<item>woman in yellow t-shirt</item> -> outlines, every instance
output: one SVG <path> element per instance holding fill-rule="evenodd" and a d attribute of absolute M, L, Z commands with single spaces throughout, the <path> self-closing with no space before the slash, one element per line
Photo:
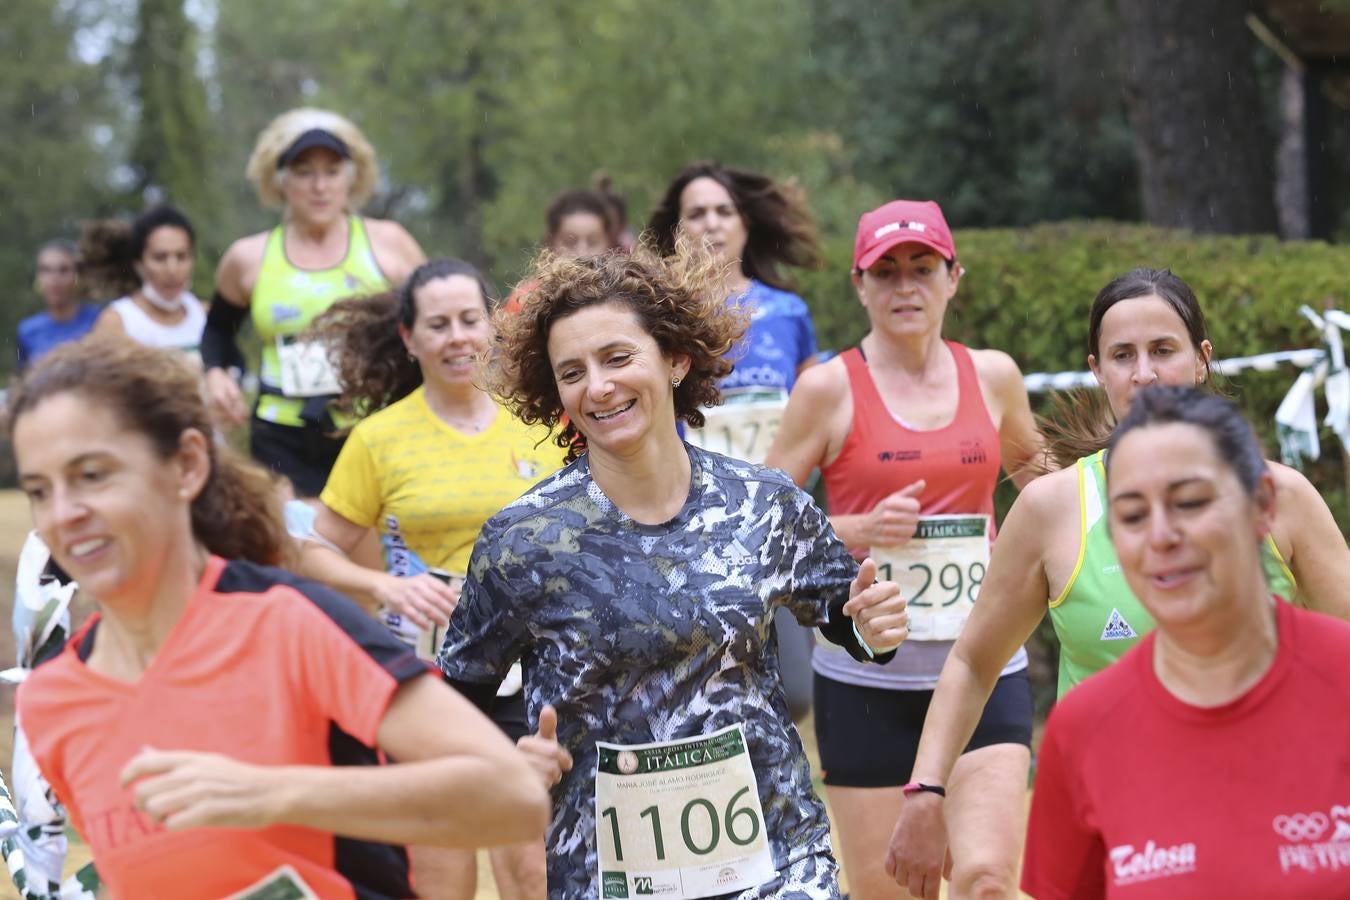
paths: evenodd
<path fill-rule="evenodd" d="M 487 519 L 562 464 L 562 452 L 543 429 L 524 425 L 475 384 L 476 358 L 490 343 L 489 288 L 471 265 L 457 260 L 438 260 L 421 265 L 396 292 L 338 302 L 315 323 L 319 338 L 334 349 L 345 411 L 370 413 L 350 432 L 323 489 L 311 540 L 306 543 L 300 562 L 301 572 L 366 603 L 425 658 L 435 658 L 478 532 Z M 471 853 L 439 850 L 413 854 L 423 896 L 473 897 L 477 870 Z M 494 872 L 503 898 L 544 897 L 544 857 L 542 843 L 492 851 Z M 504 688 L 492 718 L 516 741 L 528 733 L 518 677 Z M 378 530 L 385 544 L 386 571 L 376 571 L 346 558 L 371 527 Z"/>

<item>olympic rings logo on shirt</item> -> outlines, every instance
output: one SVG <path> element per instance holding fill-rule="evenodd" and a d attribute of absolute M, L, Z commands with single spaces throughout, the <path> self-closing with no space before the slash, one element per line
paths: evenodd
<path fill-rule="evenodd" d="M 1324 834 L 1329 825 L 1329 819 L 1321 811 L 1308 814 L 1298 813 L 1291 815 L 1279 815 L 1274 818 L 1272 825 L 1276 833 L 1290 842 L 1316 840 Z"/>

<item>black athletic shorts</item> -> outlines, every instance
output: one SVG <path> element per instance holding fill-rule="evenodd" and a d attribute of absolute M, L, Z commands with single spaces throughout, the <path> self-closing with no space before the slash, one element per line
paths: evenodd
<path fill-rule="evenodd" d="M 279 425 L 254 416 L 251 420 L 250 451 L 253 458 L 273 471 L 285 476 L 292 482 L 296 495 L 300 497 L 317 497 L 322 491 L 346 437 L 332 437 L 329 429 L 310 422 L 302 426 Z"/>
<path fill-rule="evenodd" d="M 892 787 L 909 783 L 925 718 L 933 692 L 894 690 L 857 686 L 814 675 L 815 728 L 825 784 L 846 787 Z M 1000 677 L 965 752 L 994 744 L 1011 743 L 1031 746 L 1033 703 L 1026 669 Z"/>
<path fill-rule="evenodd" d="M 509 696 L 496 698 L 492 706 L 490 718 L 514 743 L 524 736 L 531 733 L 528 724 L 523 689 Z"/>

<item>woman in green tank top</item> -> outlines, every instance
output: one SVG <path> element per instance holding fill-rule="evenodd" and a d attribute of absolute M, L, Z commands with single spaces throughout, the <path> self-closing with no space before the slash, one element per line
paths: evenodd
<path fill-rule="evenodd" d="M 1068 467 L 1036 479 L 1023 489 L 1002 525 L 977 605 L 948 658 L 929 709 L 911 781 L 945 785 L 958 756 L 968 740 L 1002 668 L 1049 611 L 1062 645 L 1061 692 L 1120 656 L 1154 625 L 1127 586 L 1105 531 L 1101 455 L 1110 431 L 1077 442 L 1070 459 L 1055 458 Z M 1212 350 L 1201 309 L 1192 289 L 1171 271 L 1139 268 L 1111 281 L 1095 298 L 1090 315 L 1088 363 L 1102 388 L 1114 418 L 1123 416 L 1137 391 L 1150 384 L 1195 385 L 1209 381 Z M 1319 493 L 1298 471 L 1270 461 L 1279 503 L 1264 562 L 1271 590 L 1312 609 L 1350 620 L 1350 586 L 1340 574 L 1350 569 L 1350 550 Z M 946 826 L 937 794 L 923 793 L 904 806 L 887 855 L 887 867 L 902 885 L 938 884 L 946 852 Z M 1010 858 L 1005 864 L 1015 870 L 1019 861 Z"/>
<path fill-rule="evenodd" d="M 283 208 L 283 221 L 278 227 L 236 240 L 221 259 L 202 343 L 208 394 L 218 419 L 235 427 L 250 419 L 235 374 L 243 368 L 243 358 L 234 340 L 240 326 L 250 316 L 262 343 L 259 397 L 251 418 L 250 449 L 256 459 L 291 480 L 299 496 L 317 497 L 341 445 L 328 407 L 337 386 L 323 349 L 301 338 L 310 322 L 339 299 L 382 291 L 401 283 L 426 258 L 413 237 L 396 222 L 362 218 L 354 213 L 372 194 L 378 175 L 375 153 L 360 131 L 343 116 L 324 110 L 301 108 L 280 115 L 261 132 L 246 171 L 263 205 Z"/>

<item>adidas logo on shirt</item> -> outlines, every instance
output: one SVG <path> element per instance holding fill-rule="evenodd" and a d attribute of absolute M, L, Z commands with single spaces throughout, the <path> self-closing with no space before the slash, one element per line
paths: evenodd
<path fill-rule="evenodd" d="M 1113 608 L 1104 628 L 1100 639 L 1103 641 L 1133 639 L 1140 636 L 1123 617 L 1117 608 Z"/>

